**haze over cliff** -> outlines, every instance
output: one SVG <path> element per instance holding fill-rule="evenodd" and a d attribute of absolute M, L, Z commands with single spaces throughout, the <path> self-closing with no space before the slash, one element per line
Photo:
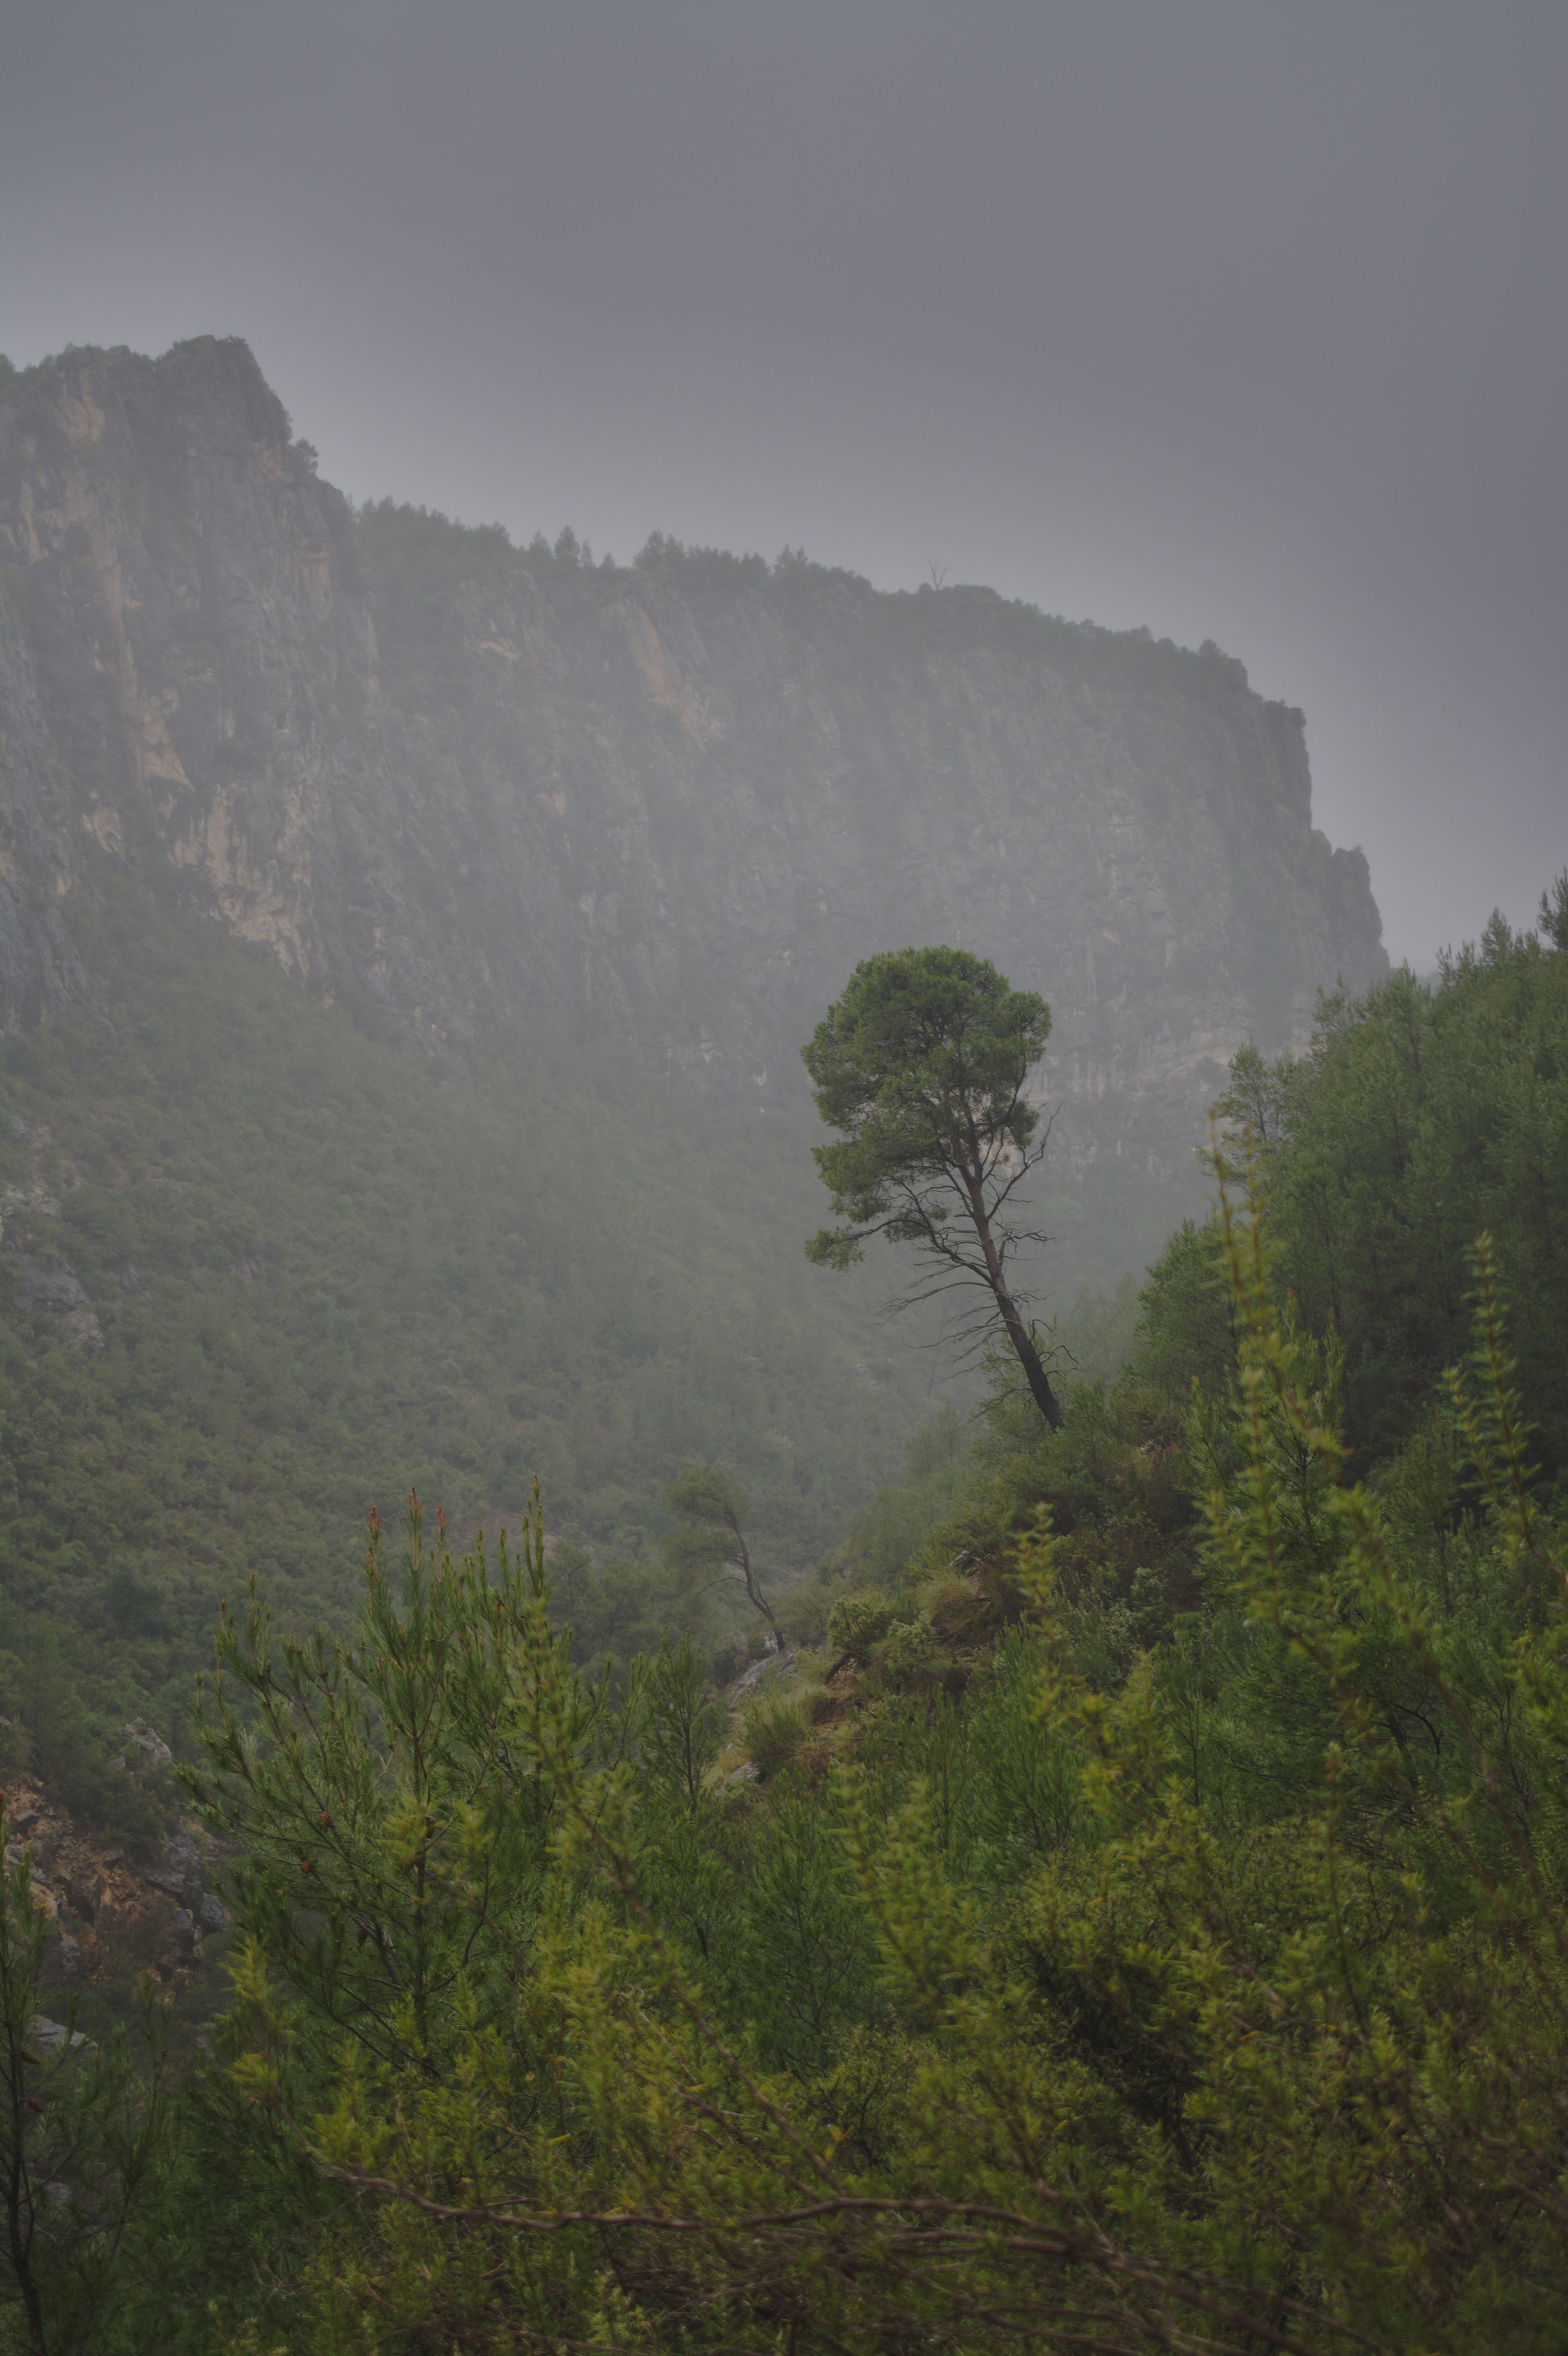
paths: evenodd
<path fill-rule="evenodd" d="M 154 873 L 371 1027 L 462 1055 L 494 1024 L 585 1004 L 659 1065 L 765 1103 L 799 1084 L 793 1052 L 856 959 L 881 947 L 946 938 L 991 957 L 1056 1011 L 1044 1089 L 1067 1101 L 1057 1146 L 1069 1166 L 1125 1151 L 1154 1173 L 1179 1174 L 1227 1059 L 1247 1037 L 1275 1050 L 1302 1036 L 1319 987 L 1363 987 L 1387 969 L 1365 862 L 1314 830 L 1303 714 L 1254 695 L 1234 659 L 1051 619 L 975 587 L 891 594 L 787 554 L 775 565 L 655 541 L 632 568 L 594 564 L 568 540 L 551 552 L 386 506 L 360 516 L 325 482 L 242 342 L 199 338 L 151 361 L 123 349 L 70 351 L 14 380 L 0 416 L 0 680 L 5 836 L 0 969 L 8 1027 L 62 1012 L 84 986 L 73 908 L 102 856 Z"/>

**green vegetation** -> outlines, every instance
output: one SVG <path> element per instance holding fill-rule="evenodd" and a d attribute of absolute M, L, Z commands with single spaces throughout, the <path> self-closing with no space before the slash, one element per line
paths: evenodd
<path fill-rule="evenodd" d="M 1345 1348 L 1348 1435 L 1369 1461 L 1405 1436 L 1420 1418 L 1434 1371 L 1465 1347 L 1469 1248 L 1481 1226 L 1493 1233 L 1498 1272 L 1513 1303 L 1515 1348 L 1550 1464 L 1568 1462 L 1568 875 L 1542 903 L 1540 937 L 1516 935 L 1497 916 L 1477 946 L 1447 961 L 1435 989 L 1398 974 L 1361 1010 L 1335 998 L 1323 1008 L 1312 1053 L 1297 1064 L 1240 1060 L 1228 1103 L 1233 1121 L 1247 1120 L 1261 1141 L 1281 1254 L 1278 1271 L 1315 1331 L 1334 1323 Z"/>
<path fill-rule="evenodd" d="M 235 2077 L 263 2120 L 289 2119 L 326 2185 L 359 2197 L 317 2222 L 306 2265 L 267 2304 L 265 2346 L 840 2348 L 884 2344 L 1171 2346 L 1389 2351 L 1551 2350 L 1567 2283 L 1558 2214 L 1567 1976 L 1556 1868 L 1563 1848 L 1565 1518 L 1542 1503 L 1526 1457 L 1488 1250 L 1477 1256 L 1475 1366 L 1442 1394 L 1483 1499 L 1458 1525 L 1445 1574 L 1400 1499 L 1342 1481 L 1334 1356 L 1270 1308 L 1257 1208 L 1223 1230 L 1240 1346 L 1229 1398 L 1190 1428 L 1203 1607 L 1179 1630 L 1113 1649 L 1067 1547 L 1038 1529 L 1013 1552 L 1007 1598 L 970 1579 L 927 1585 L 911 1612 L 846 1596 L 829 1631 L 859 1689 L 850 1708 L 821 1681 L 758 1698 L 744 1729 L 762 1784 L 735 1786 L 689 1646 L 636 1675 L 622 1695 L 584 1686 L 549 1618 L 541 1527 L 490 1576 L 413 1528 L 395 1590 L 372 1551 L 364 1631 L 351 1655 L 325 1642 L 273 1655 L 260 1618 L 224 1633 L 231 1702 L 250 1696 L 263 1740 L 220 1702 L 197 1794 L 211 1825 L 242 1845 L 237 1895 L 252 1936 L 237 1977 Z"/>
<path fill-rule="evenodd" d="M 394 1512 L 412 1484 L 465 1531 L 517 1519 L 539 1472 L 584 1606 L 594 1590 L 608 1650 L 656 1641 L 658 1492 L 690 1462 L 723 1462 L 754 1500 L 750 1545 L 764 1581 L 810 1564 L 897 1461 L 927 1376 L 918 1360 L 887 1353 L 869 1284 L 824 1299 L 794 1241 L 810 1210 L 809 1113 L 716 1110 L 639 1072 L 614 1045 L 565 1029 L 489 1046 L 463 1071 L 379 1046 L 209 924 L 166 906 L 136 880 L 105 874 L 88 951 L 99 985 L 87 1020 L 4 1043 L 0 1188 L 9 1189 L 0 1278 L 17 1296 L 0 1332 L 0 1707 L 71 1806 L 112 1819 L 127 1790 L 107 1769 L 125 1719 L 144 1715 L 181 1743 L 194 1671 L 209 1655 L 215 1607 L 257 1573 L 283 1624 L 343 1623 L 367 1508 Z M 25 1270 L 65 1262 L 102 1324 L 101 1351 L 48 1307 L 27 1307 Z"/>
<path fill-rule="evenodd" d="M 1434 1451 L 1433 1389 L 1468 1346 L 1470 1250 L 1484 1229 L 1511 1308 L 1511 1335 L 1546 1473 L 1561 1479 L 1568 1456 L 1568 877 L 1543 900 L 1540 934 L 1513 935 L 1499 918 L 1430 986 L 1400 972 L 1358 1004 L 1326 999 L 1309 1052 L 1269 1065 L 1251 1051 L 1239 1056 L 1219 1115 L 1232 1140 L 1249 1130 L 1269 1205 L 1271 1280 L 1306 1330 L 1337 1349 L 1351 1466 L 1371 1473 L 1400 1451 Z M 967 1549 L 998 1566 L 1042 1505 L 1083 1567 L 1125 1602 L 1138 1569 L 1158 1580 L 1166 1613 L 1193 1606 L 1193 1505 L 1184 1465 L 1191 1385 L 1217 1399 L 1231 1381 L 1239 1333 L 1218 1221 L 1183 1223 L 1150 1269 L 1133 1329 L 1127 1293 L 1079 1305 L 1057 1329 L 1066 1363 L 1099 1378 L 1069 1389 L 1065 1430 L 1048 1443 L 1015 1401 L 996 1400 L 961 1477 L 891 1489 L 874 1501 L 838 1553 L 843 1569 L 884 1583 Z M 1436 1523 L 1455 1508 L 1461 1492 L 1440 1491 L 1430 1507 Z M 891 1554 L 879 1533 L 903 1531 Z"/>
<path fill-rule="evenodd" d="M 1125 1295 L 1063 1321 L 1057 1342 L 1112 1378 L 1068 1380 L 1057 1430 L 1003 1373 L 972 1427 L 945 1407 L 908 1446 L 906 1473 L 774 1608 L 789 1647 L 731 1718 L 701 1656 L 702 1594 L 761 1525 L 722 1451 L 688 1456 L 612 1642 L 609 1567 L 525 1510 L 503 1551 L 412 1512 L 399 1563 L 372 1527 L 359 1622 L 275 1639 L 258 1590 L 225 1616 L 188 1783 L 237 1918 L 233 2003 L 173 2109 L 147 2095 L 160 2158 L 99 2295 L 93 2346 L 337 2355 L 398 2351 L 1078 2349 L 1546 2356 L 1562 2342 L 1568 1962 L 1561 1880 L 1568 1845 L 1568 1497 L 1563 1486 L 1568 879 L 1529 937 L 1497 925 L 1428 990 L 1400 975 L 1356 1007 L 1331 1001 L 1300 1063 L 1240 1062 L 1220 1118 L 1221 1206 L 1173 1236 L 1130 1315 Z M 165 2314 L 153 2332 L 138 2252 L 164 2253 Z M 28 2329 L 16 2294 L 17 2348 L 72 2344 Z M 1 1965 L 27 1906 L 12 1881 Z"/>
<path fill-rule="evenodd" d="M 171 2179 L 176 2112 L 169 2085 L 169 2008 L 156 2000 L 149 1982 L 141 1991 L 139 2055 L 122 2029 L 101 2043 L 77 2028 L 74 2003 L 59 2023 L 40 2015 L 49 1922 L 33 1904 L 30 1858 L 21 1847 L 0 1794 L 0 2200 L 7 2271 L 0 2326 L 14 2320 L 18 2332 L 5 2342 L 47 2356 L 91 2356 L 102 2330 L 133 2319 L 133 2329 L 156 2330 L 156 2264 L 148 2225 Z"/>
<path fill-rule="evenodd" d="M 679 1580 L 671 1596 L 687 1630 L 700 1616 L 693 1590 L 737 1576 L 752 1606 L 774 1625 L 775 1613 L 757 1583 L 746 1535 L 750 1508 L 747 1496 L 722 1468 L 711 1465 L 690 1466 L 663 1493 L 661 1503 L 679 1526 L 664 1542 L 663 1556 Z"/>
<path fill-rule="evenodd" d="M 871 1235 L 914 1246 L 926 1266 L 909 1298 L 983 1291 L 986 1312 L 969 1330 L 972 1345 L 1000 1330 L 1022 1366 L 1034 1403 L 1053 1429 L 1062 1414 L 1006 1267 L 1021 1242 L 1044 1239 L 1015 1230 L 1007 1215 L 1012 1198 L 1044 1155 L 1028 1151 L 1040 1118 L 1022 1090 L 1049 1036 L 1050 1011 L 1036 994 L 1013 991 L 993 965 L 961 950 L 942 948 L 883 953 L 862 963 L 802 1052 L 821 1116 L 844 1141 L 812 1151 L 842 1225 L 820 1231 L 806 1248 L 810 1260 L 842 1271 L 859 1260 Z"/>

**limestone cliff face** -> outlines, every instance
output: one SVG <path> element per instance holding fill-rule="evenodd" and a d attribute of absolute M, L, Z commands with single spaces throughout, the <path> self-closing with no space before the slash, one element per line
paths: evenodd
<path fill-rule="evenodd" d="M 1129 1149 L 1155 1166 L 1180 1160 L 1228 1057 L 1248 1036 L 1276 1048 L 1301 1035 L 1320 984 L 1364 986 L 1387 968 L 1364 860 L 1313 830 L 1303 716 L 1258 698 L 1228 658 L 1050 621 L 978 589 L 886 595 L 847 574 L 680 555 L 633 572 L 534 563 L 489 546 L 410 605 L 388 573 L 385 546 L 316 475 L 243 345 L 202 339 L 151 362 L 124 351 L 72 353 L 22 378 L 0 416 L 0 982 L 9 1023 L 37 1022 L 82 987 L 70 913 L 97 853 L 148 866 L 360 1015 L 461 1050 L 487 1023 L 585 1000 L 666 1064 L 765 1098 L 855 960 L 877 948 L 947 938 L 990 956 L 1056 1010 L 1047 1088 L 1069 1103 L 1062 1141 L 1077 1156 Z"/>

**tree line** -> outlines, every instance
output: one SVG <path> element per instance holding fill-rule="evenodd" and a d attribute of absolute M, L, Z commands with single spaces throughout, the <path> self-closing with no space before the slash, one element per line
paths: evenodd
<path fill-rule="evenodd" d="M 967 1448 L 938 1431 L 808 1583 L 770 1601 L 794 1659 L 729 1719 L 688 1626 L 631 1660 L 590 1666 L 565 1623 L 539 1506 L 506 1541 L 464 1548 L 414 1504 L 398 1541 L 371 1529 L 358 1627 L 279 1635 L 257 1590 L 223 1616 L 188 1785 L 242 1930 L 231 2002 L 207 2058 L 180 2083 L 137 2072 L 133 2032 L 95 2051 L 13 2045 L 0 2132 L 23 2243 L 11 2236 L 15 2344 L 43 2349 L 951 2349 L 1552 2351 L 1562 2339 L 1568 1997 L 1563 1310 L 1568 1248 L 1568 878 L 1525 936 L 1497 924 L 1430 987 L 1399 975 L 1356 1005 L 1329 999 L 1304 1058 L 1240 1058 L 1217 1119 L 1214 1215 L 1175 1235 L 1143 1288 L 1131 1355 L 1111 1381 L 1077 1378 L 1062 1337 L 1035 1334 L 1058 1418 L 1017 1379 L 1004 1316 L 989 1401 Z M 896 1103 L 861 1161 L 822 1159 L 851 1237 L 901 1213 L 875 1156 L 919 1128 Z M 693 1581 L 725 1575 L 747 1526 L 730 1485 L 693 1471 L 685 1502 Z M 29 1950 L 0 1951 L 7 2021 L 37 2002 Z"/>

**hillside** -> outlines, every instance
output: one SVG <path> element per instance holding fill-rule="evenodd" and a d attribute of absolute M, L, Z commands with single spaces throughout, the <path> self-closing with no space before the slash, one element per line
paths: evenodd
<path fill-rule="evenodd" d="M 574 1533 L 612 1561 L 642 1559 L 659 1524 L 658 1487 L 692 1458 L 729 1462 L 752 1492 L 759 1559 L 775 1577 L 810 1565 L 896 1462 L 937 1369 L 896 1344 L 878 1321 L 879 1269 L 841 1287 L 814 1275 L 800 1248 L 818 1205 L 802 1117 L 690 1101 L 587 1025 L 560 1018 L 458 1066 L 376 1043 L 208 923 L 162 904 L 141 879 L 106 872 L 81 916 L 89 993 L 75 1017 L 6 1040 L 0 1075 L 0 1709 L 90 1782 L 126 1717 L 146 1713 L 177 1744 L 218 1602 L 254 1572 L 286 1622 L 351 1608 L 370 1505 L 394 1518 L 412 1483 L 462 1529 L 516 1521 L 539 1474 L 554 1532 Z"/>
<path fill-rule="evenodd" d="M 1178 1228 L 1143 1289 L 1131 1358 L 1114 1383 L 1074 1385 L 1054 1430 L 1018 1389 L 994 1392 L 969 1431 L 941 1416 L 911 1446 L 906 1477 L 780 1605 L 786 1644 L 720 1694 L 690 1641 L 660 1645 L 615 1687 L 575 1674 L 543 1602 L 562 1563 L 533 1520 L 507 1556 L 458 1558 L 432 1521 L 388 1533 L 368 1570 L 358 1634 L 280 1648 L 259 1613 L 226 1617 L 189 1821 L 138 1875 L 29 1784 L 13 1819 L 66 1934 L 16 1960 L 33 1896 L 15 1877 L 0 1899 L 10 2016 L 33 2030 L 12 2066 L 12 2147 L 59 2187 L 34 2276 L 38 2311 L 70 2320 L 81 2273 L 95 2263 L 105 2351 L 515 2347 L 835 2352 L 870 2347 L 1194 2349 L 1547 2356 L 1562 2310 L 1563 1682 L 1568 874 L 1524 935 L 1498 920 L 1429 987 L 1402 971 L 1354 1007 L 1327 1001 L 1305 1058 L 1240 1059 L 1221 1119 L 1254 1127 L 1228 1218 Z M 142 2051 L 113 2031 L 134 2009 L 117 1970 L 139 1955 L 156 1968 L 186 2063 L 171 2072 L 156 2008 Z M 71 2072 L 66 1966 L 111 2068 Z M 132 2127 L 145 2135 L 148 2165 L 107 2170 Z M 103 2186 L 124 2186 L 123 2237 L 102 2233 Z"/>
<path fill-rule="evenodd" d="M 0 970 L 13 1023 L 69 1004 L 82 984 L 71 911 L 88 843 L 172 874 L 188 900 L 373 1028 L 466 1051 L 489 1022 L 591 1005 L 648 1060 L 758 1102 L 790 1093 L 794 1048 L 857 957 L 911 939 L 955 939 L 1047 996 L 1058 1017 L 1044 1085 L 1069 1103 L 1060 1141 L 1077 1163 L 1122 1150 L 1174 1176 L 1230 1055 L 1249 1037 L 1269 1053 L 1303 1041 L 1320 985 L 1366 986 L 1386 969 L 1364 861 L 1314 831 L 1302 714 L 1256 697 L 1234 659 L 1049 619 L 980 588 L 892 594 L 788 555 L 776 566 L 654 540 L 633 568 L 592 563 L 570 535 L 527 550 L 388 504 L 360 517 L 323 481 L 243 344 L 206 338 L 149 361 L 125 352 L 74 351 L 16 378 L 0 415 L 0 528 L 10 590 L 0 649 L 11 892 L 0 913 Z"/>
<path fill-rule="evenodd" d="M 164 359 L 72 353 L 14 383 L 0 424 L 5 778 L 0 1072 L 0 2157 L 15 2191 L 0 2319 L 40 2351 L 588 2348 L 796 2351 L 941 2346 L 1545 2351 L 1562 2314 L 1568 1402 L 1568 874 L 1521 934 L 1498 917 L 1429 982 L 1386 970 L 1363 863 L 1313 833 L 1301 715 L 1257 700 L 1230 659 L 1052 621 L 975 590 L 885 597 L 851 575 L 652 542 L 628 571 L 386 503 L 356 515 L 324 485 L 242 346 L 199 343 Z M 905 937 L 978 948 L 1054 1000 L 1036 1281 L 1063 1410 L 1049 1420 L 999 1362 L 955 1378 L 933 1320 L 888 1332 L 879 1258 L 832 1278 L 800 1248 L 823 1211 L 798 1045 L 859 957 Z M 986 1099 L 972 1035 L 897 1096 L 893 1149 L 934 1169 L 929 1095 L 951 1085 L 972 1132 Z M 1201 1218 L 1195 1136 L 1217 1098 L 1226 1198 Z M 742 1485 L 772 1633 L 733 1576 Z"/>
<path fill-rule="evenodd" d="M 1049 619 L 976 588 L 892 595 L 788 553 L 775 565 L 655 540 L 630 568 L 386 504 L 358 513 L 324 482 L 244 345 L 204 338 L 152 359 L 72 350 L 0 388 L 0 993 L 5 1023 L 2 1710 L 94 1794 L 124 1717 L 150 1714 L 174 1739 L 217 1598 L 255 1572 L 288 1617 L 348 1608 L 367 1505 L 391 1510 L 413 1481 L 464 1528 L 516 1515 L 539 1472 L 553 1531 L 587 1542 L 607 1579 L 656 1544 L 659 1487 L 693 1457 L 723 1461 L 752 1494 L 758 1558 L 776 1580 L 805 1571 L 891 1475 L 946 1371 L 880 1323 L 881 1267 L 843 1286 L 804 1267 L 800 1243 L 822 1217 L 800 1044 L 857 958 L 882 944 L 945 937 L 993 957 L 1056 1012 L 1040 1087 L 1058 1109 L 1038 1209 L 1056 1239 L 1038 1274 L 1046 1318 L 1147 1261 L 1197 1188 L 1191 1146 L 1236 1049 L 1301 1042 L 1318 986 L 1385 969 L 1364 863 L 1313 831 L 1302 715 L 1259 700 L 1232 659 Z M 596 1625 L 642 1625 L 605 1590 Z"/>

